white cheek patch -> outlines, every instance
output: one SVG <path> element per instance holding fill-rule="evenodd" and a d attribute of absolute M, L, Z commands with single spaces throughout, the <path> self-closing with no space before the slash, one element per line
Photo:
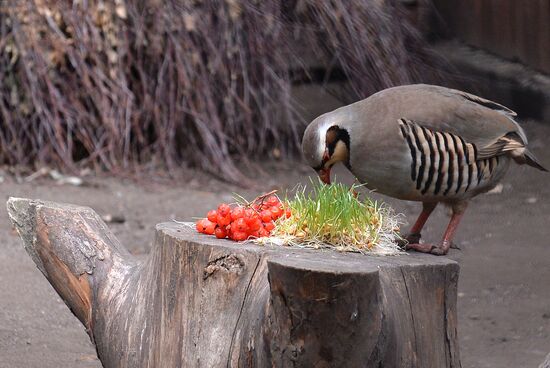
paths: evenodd
<path fill-rule="evenodd" d="M 332 165 L 338 162 L 346 162 L 348 159 L 349 152 L 344 142 L 340 141 L 338 141 L 336 145 L 332 156 L 328 162 L 327 160 L 327 165 Z"/>
<path fill-rule="evenodd" d="M 320 163 L 324 155 L 326 148 L 326 128 L 322 124 L 318 129 L 319 144 L 317 146 L 317 157 L 319 160 Z"/>

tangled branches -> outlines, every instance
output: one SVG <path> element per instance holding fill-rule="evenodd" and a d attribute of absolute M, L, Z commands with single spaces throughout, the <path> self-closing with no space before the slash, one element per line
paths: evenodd
<path fill-rule="evenodd" d="M 292 102 L 290 64 L 307 70 L 292 45 L 298 32 L 304 48 L 322 51 L 346 73 L 356 94 L 362 97 L 384 87 L 418 80 L 421 73 L 423 45 L 411 27 L 390 20 L 396 11 L 394 5 L 365 0 L 361 2 L 338 0 L 323 2 L 304 1 L 210 0 L 179 1 L 141 0 L 42 0 L 11 1 L 0 9 L 0 162 L 12 165 L 50 165 L 73 171 L 84 166 L 115 173 L 134 172 L 145 165 L 171 170 L 183 164 L 198 167 L 232 182 L 244 179 L 236 163 L 253 155 L 261 157 L 276 148 L 285 156 L 297 152 L 302 126 Z"/>

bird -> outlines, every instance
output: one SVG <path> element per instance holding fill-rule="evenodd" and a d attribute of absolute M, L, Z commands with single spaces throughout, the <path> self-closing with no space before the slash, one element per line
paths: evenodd
<path fill-rule="evenodd" d="M 342 163 L 363 184 L 369 189 L 397 199 L 422 202 L 422 211 L 408 234 L 403 237 L 406 241 L 406 249 L 438 255 L 447 255 L 458 226 L 472 198 L 495 187 L 506 173 L 512 161 L 546 171 L 527 147 L 528 140 L 524 131 L 515 119 L 516 113 L 503 105 L 463 91 L 429 84 L 415 84 L 392 87 L 378 92 L 365 99 L 324 114 L 316 118 L 307 126 L 302 139 L 302 149 L 305 160 L 317 173 L 323 183 L 330 184 L 330 170 L 337 163 Z M 452 214 L 440 243 L 421 243 L 421 230 L 439 202 L 449 206 Z"/>

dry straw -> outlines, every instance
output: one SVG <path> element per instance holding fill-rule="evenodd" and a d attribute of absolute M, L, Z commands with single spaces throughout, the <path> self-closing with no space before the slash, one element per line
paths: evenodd
<path fill-rule="evenodd" d="M 146 168 L 162 168 L 171 172 L 182 165 L 194 166 L 234 182 L 243 180 L 242 169 L 251 157 L 257 158 L 272 154 L 287 156 L 297 152 L 303 125 L 292 101 L 291 87 L 296 78 L 309 77 L 310 65 L 320 63 L 323 70 L 341 70 L 347 78 L 354 100 L 386 87 L 417 81 L 430 74 L 433 61 L 421 38 L 392 1 L 316 1 L 198 0 L 190 1 L 92 0 L 84 1 L 31 0 L 0 2 L 0 164 L 29 166 L 54 165 L 65 171 L 79 171 L 83 166 L 113 173 L 134 173 Z M 314 56 L 312 60 L 302 58 L 305 54 Z"/>

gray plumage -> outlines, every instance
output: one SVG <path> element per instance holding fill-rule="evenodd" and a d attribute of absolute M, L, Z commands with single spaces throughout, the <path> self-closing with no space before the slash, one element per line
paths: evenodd
<path fill-rule="evenodd" d="M 386 89 L 366 99 L 325 114 L 314 120 L 306 129 L 302 145 L 305 158 L 312 167 L 319 168 L 327 163 L 329 167 L 337 161 L 342 160 L 354 175 L 369 188 L 396 198 L 428 202 L 460 202 L 493 188 L 503 176 L 508 168 L 511 159 L 545 170 L 527 149 L 527 138 L 523 130 L 514 119 L 515 113 L 502 105 L 461 91 L 430 85 L 409 85 Z M 346 155 L 340 151 L 338 159 L 331 160 L 332 152 L 327 156 L 327 133 L 331 128 L 348 135 Z"/>

